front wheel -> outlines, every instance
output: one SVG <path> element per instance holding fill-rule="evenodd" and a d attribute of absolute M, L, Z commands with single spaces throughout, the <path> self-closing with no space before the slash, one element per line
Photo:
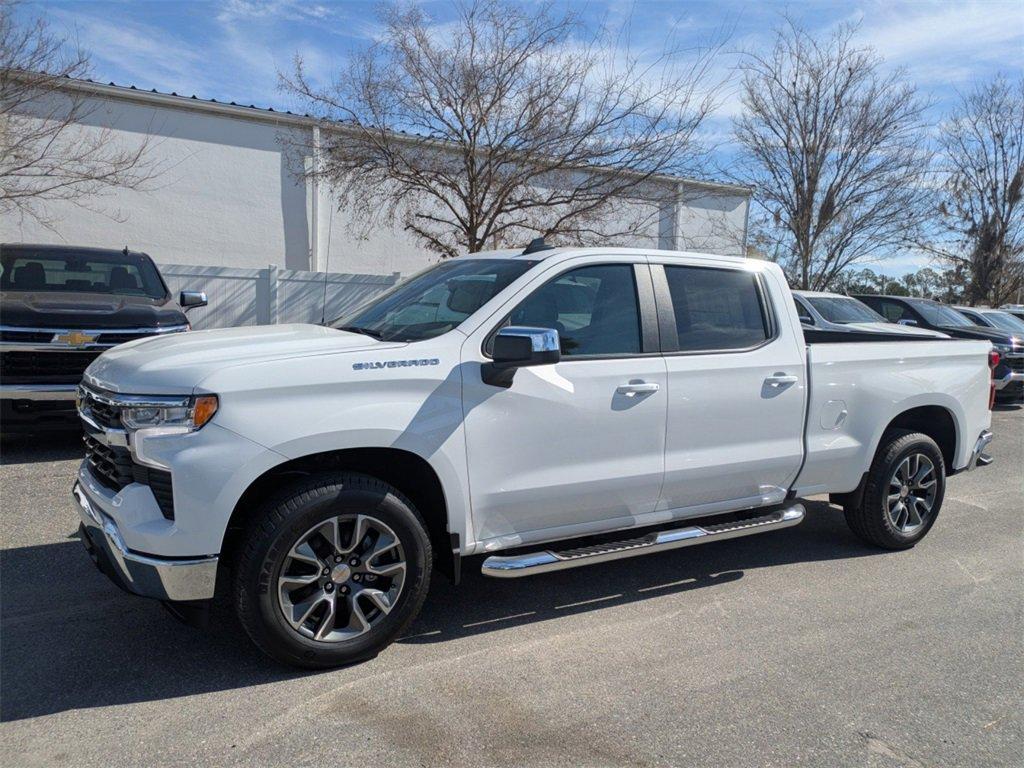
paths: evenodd
<path fill-rule="evenodd" d="M 284 663 L 310 668 L 327 668 L 352 663 L 374 656 L 408 627 L 421 607 L 429 586 L 431 547 L 424 523 L 410 501 L 392 486 L 368 476 L 350 473 L 332 473 L 312 477 L 290 487 L 269 502 L 251 526 L 242 547 L 235 579 L 235 605 L 242 624 L 259 649 Z"/>
<path fill-rule="evenodd" d="M 867 543 L 890 550 L 910 549 L 927 534 L 937 518 L 943 501 L 946 477 L 942 454 L 936 443 L 925 434 L 893 428 L 884 435 L 868 473 L 867 483 L 859 506 L 843 508 L 850 530 Z"/>

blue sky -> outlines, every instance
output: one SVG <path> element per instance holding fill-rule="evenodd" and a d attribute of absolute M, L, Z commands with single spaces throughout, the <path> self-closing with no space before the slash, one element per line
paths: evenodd
<path fill-rule="evenodd" d="M 285 109 L 298 106 L 277 88 L 277 71 L 289 69 L 293 55 L 300 52 L 314 78 L 328 80 L 352 51 L 368 44 L 381 31 L 375 17 L 376 0 L 209 0 L 205 2 L 177 2 L 170 0 L 36 0 L 25 3 L 20 13 L 44 13 L 56 29 L 72 34 L 91 52 L 94 79 L 182 94 Z M 720 58 L 717 75 L 727 82 L 739 51 L 765 46 L 784 12 L 809 28 L 823 31 L 845 21 L 860 22 L 859 41 L 876 49 L 891 67 L 905 67 L 910 78 L 935 102 L 932 115 L 935 120 L 954 102 L 957 92 L 998 71 L 1014 76 L 1024 73 L 1024 2 L 896 2 L 759 2 L 656 0 L 562 0 L 579 12 L 588 25 L 604 25 L 616 33 L 626 28 L 633 50 L 661 50 L 670 31 L 678 42 L 696 45 L 729 30 L 730 37 Z M 719 112 L 707 128 L 714 135 L 727 138 L 730 118 L 740 108 L 734 91 L 726 87 Z M 420 3 L 439 24 L 452 18 L 451 3 L 428 0 Z M 921 263 L 909 257 L 888 262 L 884 271 L 899 274 Z"/>

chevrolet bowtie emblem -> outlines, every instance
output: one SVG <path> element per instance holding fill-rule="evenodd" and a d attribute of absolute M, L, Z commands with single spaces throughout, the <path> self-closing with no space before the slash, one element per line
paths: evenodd
<path fill-rule="evenodd" d="M 53 340 L 53 343 L 71 346 L 84 346 L 95 342 L 98 337 L 97 335 L 89 334 L 78 331 L 70 331 L 66 333 L 56 335 Z"/>

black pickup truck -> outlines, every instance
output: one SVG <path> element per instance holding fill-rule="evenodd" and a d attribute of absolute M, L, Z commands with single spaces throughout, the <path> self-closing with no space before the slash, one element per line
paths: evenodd
<path fill-rule="evenodd" d="M 1001 357 L 993 372 L 993 378 L 996 389 L 996 401 L 1002 404 L 1024 404 L 1024 340 L 1006 330 L 978 325 L 953 308 L 928 299 L 885 295 L 853 295 L 857 299 L 885 317 L 890 322 L 939 331 L 954 338 L 990 341 Z"/>
<path fill-rule="evenodd" d="M 205 293 L 184 290 L 176 303 L 151 257 L 140 252 L 58 245 L 0 244 L 0 427 L 4 432 L 74 425 L 76 391 L 84 369 L 105 350 L 122 343 L 147 336 L 187 331 L 190 327 L 183 310 L 207 304 Z"/>

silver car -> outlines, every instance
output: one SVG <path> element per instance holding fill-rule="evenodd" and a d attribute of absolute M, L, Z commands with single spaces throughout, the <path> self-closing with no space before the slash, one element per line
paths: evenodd
<path fill-rule="evenodd" d="M 937 338 L 949 338 L 946 334 L 926 329 L 892 323 L 855 298 L 835 293 L 806 291 L 792 291 L 801 324 L 806 328 L 844 332 L 856 331 L 910 335 Z"/>

